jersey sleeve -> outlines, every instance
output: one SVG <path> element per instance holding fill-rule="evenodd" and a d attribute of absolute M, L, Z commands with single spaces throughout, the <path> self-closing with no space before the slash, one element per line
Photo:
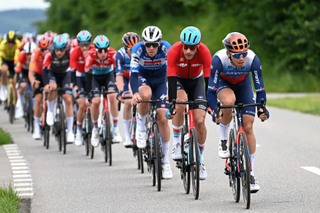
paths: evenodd
<path fill-rule="evenodd" d="M 92 52 L 91 52 L 87 54 L 85 58 L 85 72 L 88 73 L 92 73 L 92 60 L 93 62 L 92 57 Z"/>
<path fill-rule="evenodd" d="M 37 50 L 32 53 L 30 62 L 29 66 L 29 70 L 31 70 L 36 71 L 37 69 L 38 59 L 37 61 L 38 57 L 38 53 L 39 53 Z"/>
<path fill-rule="evenodd" d="M 15 72 L 17 73 L 21 73 L 22 69 L 22 65 L 27 61 L 25 59 L 26 55 L 25 57 L 25 52 L 21 52 L 19 55 L 17 60 Z"/>
<path fill-rule="evenodd" d="M 264 89 L 264 84 L 262 76 L 262 68 L 261 63 L 258 57 L 255 54 L 255 56 L 252 63 L 251 68 L 254 85 L 256 92 L 256 103 L 260 103 L 260 102 L 262 98 L 266 101 L 265 102 L 267 101 L 265 87 Z M 258 110 L 262 107 L 257 106 Z"/>
<path fill-rule="evenodd" d="M 115 58 L 116 60 L 116 75 L 123 76 L 123 71 L 124 67 L 123 69 L 124 60 L 122 54 L 118 51 Z"/>
<path fill-rule="evenodd" d="M 76 69 L 77 71 L 77 54 L 78 56 L 76 48 L 72 48 L 70 51 L 70 69 L 72 70 Z"/>
<path fill-rule="evenodd" d="M 50 64 L 51 66 L 51 61 L 52 57 L 51 53 L 48 49 L 45 54 L 44 60 L 43 63 L 43 67 L 45 67 L 49 68 Z"/>
<path fill-rule="evenodd" d="M 210 77 L 211 70 L 210 67 L 211 69 L 211 64 L 212 60 L 211 59 L 211 55 L 210 51 L 207 47 L 207 46 L 204 45 L 203 51 L 202 53 L 203 65 L 204 77 L 206 78 Z"/>
<path fill-rule="evenodd" d="M 179 54 L 179 48 L 176 48 L 175 46 L 171 48 L 170 48 L 167 54 L 167 76 L 170 77 L 177 76 L 177 69 L 176 60 Z"/>
<path fill-rule="evenodd" d="M 144 43 L 140 42 L 138 44 L 134 45 L 133 50 L 132 48 L 131 63 L 131 74 L 134 73 L 139 73 L 140 57 L 141 53 L 143 52 L 142 45 Z"/>

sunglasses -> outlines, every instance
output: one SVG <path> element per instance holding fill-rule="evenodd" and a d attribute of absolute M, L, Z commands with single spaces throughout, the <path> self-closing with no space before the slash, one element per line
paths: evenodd
<path fill-rule="evenodd" d="M 125 50 L 132 51 L 132 48 L 125 48 Z"/>
<path fill-rule="evenodd" d="M 9 45 L 11 42 L 11 44 L 15 44 L 15 41 L 8 41 Z"/>
<path fill-rule="evenodd" d="M 191 49 L 189 50 L 193 51 L 199 46 L 197 45 L 189 45 L 182 43 L 184 49 L 186 50 Z"/>
<path fill-rule="evenodd" d="M 87 47 L 91 44 L 89 43 L 79 43 L 79 46 L 82 47 Z"/>
<path fill-rule="evenodd" d="M 237 53 L 228 52 L 235 58 L 238 59 L 242 56 L 244 59 L 247 55 L 248 53 L 246 50 L 245 52 Z"/>
<path fill-rule="evenodd" d="M 159 42 L 146 42 L 145 45 L 148 49 L 149 48 L 152 46 L 155 48 L 159 46 Z"/>
<path fill-rule="evenodd" d="M 40 49 L 41 52 L 44 52 L 48 49 Z"/>
<path fill-rule="evenodd" d="M 61 51 L 59 52 L 62 52 L 67 48 L 65 47 L 63 48 L 55 48 L 53 49 L 57 52 Z"/>
<path fill-rule="evenodd" d="M 104 52 L 107 53 L 109 49 L 110 48 L 96 48 L 96 51 L 100 53 Z"/>

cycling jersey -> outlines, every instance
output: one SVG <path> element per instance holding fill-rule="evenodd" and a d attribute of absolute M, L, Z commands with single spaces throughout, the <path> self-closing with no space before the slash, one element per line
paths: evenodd
<path fill-rule="evenodd" d="M 184 55 L 182 49 L 182 43 L 183 42 L 179 41 L 172 46 L 168 52 L 167 58 L 168 64 L 167 73 L 168 77 L 175 76 L 182 78 L 191 79 L 195 79 L 204 74 L 204 77 L 209 77 L 210 75 L 211 54 L 210 51 L 205 44 L 201 43 L 195 55 L 191 60 L 187 60 Z M 203 68 L 203 73 L 201 72 Z"/>
<path fill-rule="evenodd" d="M 55 53 L 54 48 L 51 48 L 46 51 L 44 60 L 43 65 L 43 67 L 47 67 L 49 69 L 47 70 L 52 70 L 53 72 L 60 73 L 66 73 L 69 67 L 70 57 L 70 47 L 68 44 L 67 47 L 65 54 L 60 58 L 59 59 Z"/>
<path fill-rule="evenodd" d="M 128 79 L 129 79 L 130 73 L 130 68 L 131 60 L 130 56 L 129 56 L 124 48 L 125 47 L 123 47 L 119 49 L 115 57 L 116 61 L 116 75 L 118 76 L 122 76 Z"/>
<path fill-rule="evenodd" d="M 71 49 L 70 54 L 70 69 L 73 70 L 75 69 L 76 71 L 76 76 L 79 77 L 83 77 L 85 76 L 85 72 L 84 68 L 85 64 L 85 58 L 88 53 L 90 51 L 94 51 L 95 50 L 94 45 L 90 45 L 89 47 L 89 51 L 88 50 L 84 55 L 80 48 L 81 47 L 77 46 Z"/>
<path fill-rule="evenodd" d="M 26 55 L 25 51 L 21 51 L 18 57 L 18 58 L 15 72 L 17 73 L 21 73 L 22 69 L 29 70 L 29 68 L 30 60 L 28 60 Z"/>
<path fill-rule="evenodd" d="M 131 67 L 131 74 L 130 81 L 131 87 L 133 94 L 138 93 L 138 76 L 146 76 L 155 78 L 164 74 L 166 75 L 167 62 L 166 57 L 167 59 L 167 52 L 171 46 L 169 42 L 165 41 L 161 41 L 157 54 L 152 58 L 147 54 L 146 48 L 142 42 L 135 44 L 132 50 Z M 163 83 L 165 83 L 166 79 L 163 79 Z"/>
<path fill-rule="evenodd" d="M 251 83 L 250 75 L 248 75 L 251 71 L 253 78 L 254 85 L 256 92 L 256 102 L 259 103 L 262 98 L 266 101 L 266 94 L 263 81 L 261 64 L 259 59 L 253 51 L 248 50 L 248 54 L 245 60 L 243 67 L 236 67 L 232 65 L 230 60 L 226 53 L 226 49 L 222 49 L 215 54 L 212 59 L 211 70 L 211 74 L 209 80 L 208 94 L 207 93 L 209 105 L 212 109 L 216 108 L 217 99 L 217 95 L 222 89 L 226 88 L 230 88 L 235 91 L 237 102 L 240 99 L 246 99 L 246 102 L 254 102 L 254 98 Z M 245 114 L 250 114 L 254 116 L 253 110 L 244 109 L 243 112 Z M 245 88 L 242 92 L 242 88 Z M 249 97 L 247 98 L 241 96 L 243 96 Z"/>
<path fill-rule="evenodd" d="M 13 47 L 11 49 L 8 47 L 7 40 L 3 40 L 0 44 L 0 57 L 6 60 L 7 61 L 13 61 L 17 59 L 20 52 L 20 51 L 16 49 L 22 45 L 20 41 L 17 39 L 15 39 L 15 43 Z"/>
<path fill-rule="evenodd" d="M 108 55 L 106 59 L 102 61 L 98 59 L 98 57 L 96 51 L 90 51 L 87 55 L 85 59 L 85 72 L 87 73 L 91 73 L 94 75 L 102 75 L 107 74 L 113 71 L 114 71 L 115 63 L 115 58 L 116 50 L 112 49 L 114 48 L 109 47 L 109 50 Z"/>
<path fill-rule="evenodd" d="M 41 50 L 40 49 L 36 49 L 32 54 L 31 57 L 31 61 L 29 67 L 29 69 L 34 71 L 40 75 L 42 75 L 42 71 L 43 65 L 44 57 L 41 53 Z"/>

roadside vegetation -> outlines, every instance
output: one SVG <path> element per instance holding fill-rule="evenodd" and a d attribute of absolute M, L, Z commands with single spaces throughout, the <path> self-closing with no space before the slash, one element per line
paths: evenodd
<path fill-rule="evenodd" d="M 11 143 L 12 139 L 10 134 L 6 132 L 1 128 L 0 129 L 0 145 L 8 144 Z"/>
<path fill-rule="evenodd" d="M 9 186 L 0 186 L 0 212 L 3 213 L 17 213 L 20 204 L 20 200 L 17 193 L 10 184 Z"/>

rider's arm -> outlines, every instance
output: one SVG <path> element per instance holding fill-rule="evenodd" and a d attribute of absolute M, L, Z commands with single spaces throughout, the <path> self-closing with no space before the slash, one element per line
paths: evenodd
<path fill-rule="evenodd" d="M 118 51 L 115 57 L 116 63 L 116 68 L 115 66 L 116 74 L 116 84 L 119 92 L 123 91 L 124 87 L 123 78 L 123 71 L 124 67 L 123 66 L 124 62 L 122 61 L 124 61 L 122 56 L 120 52 Z"/>
<path fill-rule="evenodd" d="M 201 53 L 203 61 L 203 69 L 205 84 L 205 89 L 207 95 L 208 87 L 208 81 L 210 76 L 211 70 L 211 62 L 212 62 L 210 50 L 203 44 L 201 51 Z"/>
<path fill-rule="evenodd" d="M 28 76 L 31 83 L 31 86 L 33 86 L 35 80 L 34 75 L 34 73 L 37 68 L 38 59 L 37 55 L 38 51 L 37 50 L 33 52 L 31 56 L 30 64 L 29 65 L 29 69 Z"/>
<path fill-rule="evenodd" d="M 139 46 L 141 45 L 135 45 L 133 48 L 132 52 L 131 61 L 130 80 L 130 84 L 133 96 L 136 93 L 138 93 L 138 79 L 139 71 L 140 59 L 139 54 L 140 56 L 141 52 L 139 53 L 141 47 Z"/>
<path fill-rule="evenodd" d="M 44 85 L 50 84 L 49 83 L 49 75 L 48 77 L 49 71 L 49 67 L 51 63 L 52 56 L 50 51 L 48 49 L 45 54 L 45 57 L 43 63 L 43 67 L 42 78 Z"/>
<path fill-rule="evenodd" d="M 176 45 L 175 45 L 167 51 L 167 67 L 168 85 L 168 90 L 169 102 L 172 102 L 172 100 L 176 99 L 177 93 L 177 70 L 178 68 L 176 62 L 178 56 L 179 58 L 179 51 L 181 51 L 181 49 L 176 48 Z"/>
<path fill-rule="evenodd" d="M 92 88 L 92 58 L 91 54 L 87 54 L 85 60 L 85 74 L 86 72 L 85 76 L 86 86 L 85 91 L 86 89 L 86 94 L 89 94 Z"/>

